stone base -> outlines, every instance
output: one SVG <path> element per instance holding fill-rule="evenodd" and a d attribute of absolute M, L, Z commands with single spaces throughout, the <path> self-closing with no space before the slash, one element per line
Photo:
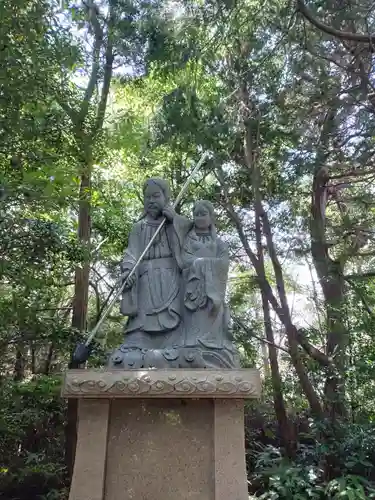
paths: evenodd
<path fill-rule="evenodd" d="M 108 362 L 108 368 L 124 370 L 131 369 L 169 369 L 173 368 L 192 369 L 235 369 L 240 366 L 239 355 L 234 349 L 209 347 L 202 344 L 190 347 L 182 346 L 183 347 L 176 346 L 164 349 L 144 349 L 129 347 L 125 344 L 114 351 L 110 356 Z"/>
<path fill-rule="evenodd" d="M 243 399 L 247 397 L 257 397 L 260 392 L 259 374 L 254 370 L 160 370 L 116 372 L 73 370 L 67 373 L 63 393 L 64 397 L 79 397 L 78 436 L 75 464 L 69 500 L 248 500 L 244 442 Z"/>

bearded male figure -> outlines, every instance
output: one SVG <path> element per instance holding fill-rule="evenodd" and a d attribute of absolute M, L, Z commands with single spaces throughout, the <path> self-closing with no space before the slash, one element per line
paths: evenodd
<path fill-rule="evenodd" d="M 181 274 L 176 258 L 178 251 L 178 241 L 173 225 L 169 221 L 173 220 L 173 209 L 169 207 L 170 195 L 170 189 L 167 181 L 157 178 L 151 178 L 146 181 L 143 188 L 144 200 L 144 213 L 142 217 L 133 227 L 130 234 L 127 248 L 121 265 L 124 281 L 165 217 L 168 221 L 161 230 L 133 276 L 127 281 L 121 300 L 121 313 L 129 318 L 125 330 L 125 342 L 111 356 L 110 365 L 121 365 L 131 367 L 142 366 L 141 360 L 147 350 L 163 349 L 178 344 L 180 335 L 179 328 L 181 320 L 181 310 L 182 306 L 180 294 Z"/>

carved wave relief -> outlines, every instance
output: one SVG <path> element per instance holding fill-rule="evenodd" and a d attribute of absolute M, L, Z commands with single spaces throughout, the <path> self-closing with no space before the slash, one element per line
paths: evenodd
<path fill-rule="evenodd" d="M 260 396 L 260 377 L 257 370 L 149 370 L 106 371 L 85 370 L 71 370 L 66 373 L 62 396 L 67 397 L 97 397 L 114 398 L 145 397 L 208 397 L 255 398 Z"/>

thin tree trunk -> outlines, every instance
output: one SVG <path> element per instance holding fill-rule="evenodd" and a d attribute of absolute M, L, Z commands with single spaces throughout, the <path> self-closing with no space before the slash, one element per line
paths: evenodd
<path fill-rule="evenodd" d="M 289 347 L 289 353 L 303 391 L 309 403 L 312 413 L 318 417 L 323 418 L 323 410 L 320 399 L 311 382 L 304 366 L 299 349 L 299 345 L 302 340 L 304 349 L 308 351 L 310 355 L 321 362 L 322 358 L 328 364 L 328 357 L 310 345 L 306 339 L 301 339 L 295 326 L 292 321 L 286 295 L 282 269 L 274 246 L 272 233 L 267 214 L 264 210 L 260 192 L 261 176 L 257 161 L 259 138 L 259 119 L 255 148 L 253 144 L 253 140 L 251 128 L 251 120 L 249 116 L 243 118 L 244 130 L 244 143 L 245 161 L 251 175 L 256 216 L 262 223 L 262 227 L 266 240 L 268 252 L 270 256 L 274 270 L 280 303 L 276 298 L 266 276 L 265 271 L 249 244 L 241 221 L 231 204 L 222 169 L 218 169 L 218 178 L 223 188 L 226 201 L 226 208 L 236 227 L 241 241 L 248 256 L 257 273 L 258 281 L 262 292 L 277 314 L 284 327 L 287 335 Z M 241 88 L 242 107 L 247 113 L 251 113 L 252 108 L 246 82 L 244 82 Z"/>
<path fill-rule="evenodd" d="M 286 454 L 290 458 L 294 458 L 296 451 L 296 438 L 290 421 L 287 415 L 283 394 L 282 380 L 279 367 L 278 358 L 273 331 L 270 312 L 270 305 L 264 292 L 261 288 L 261 294 L 264 323 L 265 334 L 268 341 L 268 349 L 271 374 L 274 407 L 280 433 L 281 442 Z M 257 255 L 259 263 L 265 273 L 265 269 L 262 242 L 262 230 L 260 217 L 256 215 L 255 227 L 257 250 Z"/>
<path fill-rule="evenodd" d="M 17 381 L 22 381 L 25 377 L 25 363 L 24 350 L 23 346 L 17 344 L 16 349 L 16 358 L 14 366 L 14 381 L 19 382 Z"/>
<path fill-rule="evenodd" d="M 44 375 L 49 375 L 50 373 L 51 366 L 54 350 L 54 346 L 52 342 L 51 342 L 49 347 L 48 349 L 47 358 L 46 358 L 44 367 L 43 372 Z"/>
<path fill-rule="evenodd" d="M 90 242 L 91 227 L 90 208 L 91 180 L 91 165 L 87 165 L 84 172 L 81 177 L 78 225 L 78 238 L 79 242 L 83 248 L 84 254 L 84 258 L 82 263 L 76 267 L 75 274 L 75 284 L 72 317 L 72 327 L 80 331 L 86 331 L 87 314 L 89 281 L 90 263 L 90 250 L 89 246 Z"/>
<path fill-rule="evenodd" d="M 280 304 L 274 298 L 272 290 L 268 283 L 265 273 L 258 259 L 256 268 L 258 276 L 263 286 L 263 292 L 267 300 L 276 305 L 275 311 L 278 315 L 284 326 L 288 339 L 290 355 L 302 388 L 308 400 L 313 413 L 318 416 L 322 416 L 322 408 L 319 397 L 314 388 L 307 374 L 300 355 L 297 328 L 293 325 L 287 300 L 283 275 L 282 268 L 277 255 L 273 240 L 272 232 L 268 217 L 263 207 L 260 190 L 261 182 L 261 175 L 257 159 L 259 139 L 259 120 L 255 147 L 254 145 L 252 132 L 249 121 L 250 120 L 244 119 L 244 144 L 245 160 L 251 174 L 254 200 L 255 216 L 261 221 L 263 233 L 266 239 L 267 247 L 272 263 L 275 275 L 277 288 Z M 246 110 L 252 110 L 246 83 L 241 88 L 243 103 Z"/>
<path fill-rule="evenodd" d="M 30 345 L 31 363 L 31 372 L 33 375 L 36 374 L 36 359 L 35 348 L 32 341 L 31 343 L 30 341 Z"/>
<path fill-rule="evenodd" d="M 270 367 L 269 356 L 267 348 L 267 342 L 261 342 L 260 345 L 262 354 L 264 374 L 266 379 L 271 378 L 271 372 Z M 267 340 L 267 338 L 264 339 Z"/>
<path fill-rule="evenodd" d="M 72 327 L 82 332 L 86 331 L 89 283 L 90 261 L 90 247 L 89 249 L 91 231 L 90 208 L 91 180 L 91 162 L 85 166 L 81 178 L 79 209 L 78 226 L 78 239 L 84 250 L 84 259 L 81 265 L 77 266 L 75 273 L 75 285 L 72 315 Z M 65 429 L 65 461 L 67 469 L 68 477 L 71 478 L 73 473 L 76 447 L 77 437 L 77 418 L 78 404 L 76 399 L 69 398 L 67 408 L 67 423 Z M 72 361 L 70 366 L 72 367 Z"/>

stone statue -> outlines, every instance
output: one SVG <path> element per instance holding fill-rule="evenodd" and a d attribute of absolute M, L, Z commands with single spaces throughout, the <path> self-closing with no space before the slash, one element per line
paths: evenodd
<path fill-rule="evenodd" d="M 150 368 L 185 367 L 204 368 L 225 367 L 229 368 L 238 366 L 238 357 L 231 341 L 228 326 L 229 313 L 225 304 L 225 293 L 229 263 L 227 246 L 217 237 L 214 221 L 214 212 L 211 203 L 204 201 L 197 202 L 194 207 L 193 220 L 177 215 L 169 205 L 170 192 L 168 183 L 164 179 L 152 178 L 144 183 L 144 214 L 131 230 L 127 249 L 121 265 L 124 281 L 165 216 L 167 221 L 133 276 L 127 283 L 121 301 L 121 312 L 129 318 L 125 330 L 125 342 L 110 356 L 109 363 L 110 368 Z"/>
<path fill-rule="evenodd" d="M 174 216 L 174 225 L 179 238 L 181 251 L 179 255 L 182 272 L 183 316 L 184 347 L 195 347 L 202 354 L 206 367 L 211 366 L 233 367 L 238 364 L 229 329 L 229 311 L 225 301 L 226 288 L 228 276 L 229 262 L 228 246 L 216 235 L 214 208 L 212 204 L 204 199 L 195 203 L 193 210 L 193 222 L 178 215 Z"/>
<path fill-rule="evenodd" d="M 129 318 L 125 330 L 125 343 L 110 357 L 115 366 L 127 360 L 129 367 L 140 365 L 143 358 L 144 351 L 151 349 L 161 349 L 174 343 L 172 336 L 181 323 L 180 270 L 177 264 L 176 251 L 178 244 L 173 224 L 168 223 L 162 229 L 151 248 L 143 260 L 123 292 L 120 311 Z M 134 225 L 129 236 L 128 245 L 121 265 L 124 281 L 162 221 L 164 215 L 168 216 L 168 205 L 170 198 L 170 191 L 168 183 L 164 179 L 154 178 L 146 181 L 143 188 L 144 200 L 144 213 L 140 220 Z"/>

